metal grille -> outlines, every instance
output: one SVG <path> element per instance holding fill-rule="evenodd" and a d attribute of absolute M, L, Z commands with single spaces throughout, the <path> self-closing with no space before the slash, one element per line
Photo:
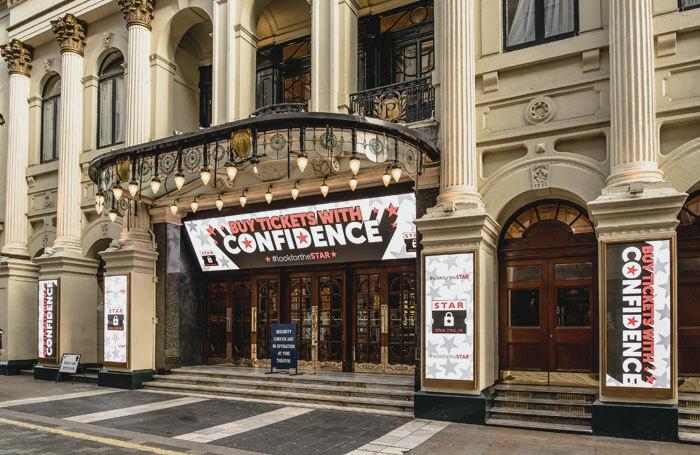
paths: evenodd
<path fill-rule="evenodd" d="M 532 393 L 530 392 L 510 391 L 506 391 L 505 393 L 505 397 L 510 398 L 530 398 L 532 397 Z"/>
<path fill-rule="evenodd" d="M 585 414 L 585 407 L 581 406 L 560 405 L 556 405 L 556 410 L 560 412 L 568 412 L 572 413 Z"/>
<path fill-rule="evenodd" d="M 585 395 L 571 394 L 565 393 L 561 393 L 556 396 L 557 400 L 568 401 L 584 402 L 587 400 L 586 399 Z"/>
<path fill-rule="evenodd" d="M 350 95 L 353 114 L 377 118 L 390 122 L 401 123 L 410 123 L 431 118 L 435 108 L 435 93 L 431 77 L 427 77 L 419 79 L 376 88 Z"/>

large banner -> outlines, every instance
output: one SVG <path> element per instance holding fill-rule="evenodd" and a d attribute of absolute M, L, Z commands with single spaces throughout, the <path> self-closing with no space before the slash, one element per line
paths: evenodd
<path fill-rule="evenodd" d="M 127 364 L 128 360 L 128 294 L 128 275 L 104 276 L 104 363 L 115 364 Z"/>
<path fill-rule="evenodd" d="M 39 280 L 38 303 L 38 358 L 57 361 L 58 351 L 58 322 L 59 300 L 59 280 L 56 279 L 52 280 Z"/>
<path fill-rule="evenodd" d="M 186 230 L 203 271 L 215 271 L 316 264 L 341 263 L 409 258 L 414 258 L 416 253 L 416 234 L 414 224 L 416 209 L 414 193 L 396 195 L 283 209 L 216 218 L 185 221 Z"/>
<path fill-rule="evenodd" d="M 475 381 L 474 344 L 475 289 L 474 272 L 474 253 L 469 253 L 430 255 L 425 255 L 425 306 L 424 310 L 425 332 L 425 377 L 427 381 L 440 380 Z"/>
<path fill-rule="evenodd" d="M 670 390 L 672 377 L 671 353 L 672 319 L 672 256 L 670 239 L 621 243 L 605 243 L 606 315 L 606 387 L 615 389 L 634 388 Z"/>

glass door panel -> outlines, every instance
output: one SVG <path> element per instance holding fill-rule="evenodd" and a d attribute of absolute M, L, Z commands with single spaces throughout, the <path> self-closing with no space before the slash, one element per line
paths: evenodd
<path fill-rule="evenodd" d="M 389 272 L 389 302 L 388 306 L 389 320 L 389 364 L 406 364 L 410 365 L 415 363 L 415 321 L 416 317 L 415 306 L 415 272 L 394 273 Z"/>
<path fill-rule="evenodd" d="M 250 358 L 251 354 L 251 309 L 252 305 L 251 282 L 234 282 L 231 286 L 232 301 L 230 330 L 231 336 L 231 358 Z"/>
<path fill-rule="evenodd" d="M 279 280 L 276 278 L 258 278 L 257 283 L 257 359 L 266 359 L 270 357 L 270 348 L 271 324 L 278 323 L 279 311 Z"/>
<path fill-rule="evenodd" d="M 298 325 L 297 326 L 298 354 L 300 360 L 310 361 L 312 358 L 312 306 L 313 297 L 312 276 L 302 276 L 300 277 L 290 277 L 290 311 L 291 323 Z"/>
<path fill-rule="evenodd" d="M 342 361 L 343 355 L 343 305 L 344 289 L 342 276 L 319 276 L 318 280 L 319 292 L 318 312 L 319 318 L 318 326 L 319 330 L 318 361 Z"/>
<path fill-rule="evenodd" d="M 355 283 L 356 327 L 355 342 L 355 361 L 362 363 L 381 363 L 381 274 L 377 273 L 370 274 L 355 274 Z"/>
<path fill-rule="evenodd" d="M 225 358 L 227 345 L 226 340 L 227 287 L 226 283 L 214 283 L 209 285 L 208 296 L 208 358 Z"/>

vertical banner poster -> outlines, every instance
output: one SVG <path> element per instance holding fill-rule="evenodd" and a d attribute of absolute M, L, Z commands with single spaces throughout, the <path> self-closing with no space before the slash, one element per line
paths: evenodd
<path fill-rule="evenodd" d="M 128 360 L 127 352 L 128 336 L 128 275 L 119 275 L 115 276 L 104 276 L 104 363 L 115 364 L 122 364 L 126 365 Z"/>
<path fill-rule="evenodd" d="M 58 322 L 59 300 L 59 280 L 56 279 L 52 280 L 39 280 L 38 305 L 38 358 L 40 359 L 57 361 L 58 351 Z"/>
<path fill-rule="evenodd" d="M 659 396 L 672 393 L 672 368 L 671 359 L 673 270 L 672 265 L 672 244 L 670 239 L 605 244 L 605 304 L 606 352 L 605 379 L 606 393 L 628 395 L 630 390 L 637 389 L 657 390 Z"/>
<path fill-rule="evenodd" d="M 475 382 L 474 344 L 475 340 L 474 328 L 475 312 L 475 288 L 474 273 L 475 252 L 468 253 L 429 255 L 424 255 L 425 285 L 424 315 L 425 327 L 424 377 L 428 385 L 433 380 L 437 386 L 442 381 L 464 381 Z"/>

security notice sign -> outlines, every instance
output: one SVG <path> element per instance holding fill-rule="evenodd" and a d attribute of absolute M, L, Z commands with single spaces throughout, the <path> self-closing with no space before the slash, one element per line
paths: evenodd
<path fill-rule="evenodd" d="M 416 234 L 414 224 L 416 209 L 415 194 L 403 194 L 291 208 L 216 218 L 185 221 L 186 230 L 203 271 L 216 271 L 299 265 L 312 265 L 412 258 L 416 255 Z"/>
<path fill-rule="evenodd" d="M 605 374 L 606 393 L 628 395 L 636 389 L 645 389 L 647 397 L 651 389 L 657 391 L 656 396 L 671 394 L 672 368 L 671 359 L 673 270 L 672 265 L 672 244 L 670 239 L 605 244 L 605 325 L 606 329 Z"/>
<path fill-rule="evenodd" d="M 52 280 L 39 280 L 38 305 L 38 359 L 57 361 L 58 349 L 58 322 L 59 300 L 59 279 Z"/>
<path fill-rule="evenodd" d="M 128 309 L 129 281 L 127 275 L 117 275 L 115 276 L 105 276 L 104 283 L 104 363 L 126 365 L 128 361 L 127 349 L 128 341 Z"/>
<path fill-rule="evenodd" d="M 475 384 L 474 342 L 475 290 L 474 272 L 475 253 L 469 253 L 424 255 L 425 285 L 424 316 L 425 326 L 424 379 L 426 383 L 443 384 L 447 381 L 463 381 Z"/>

